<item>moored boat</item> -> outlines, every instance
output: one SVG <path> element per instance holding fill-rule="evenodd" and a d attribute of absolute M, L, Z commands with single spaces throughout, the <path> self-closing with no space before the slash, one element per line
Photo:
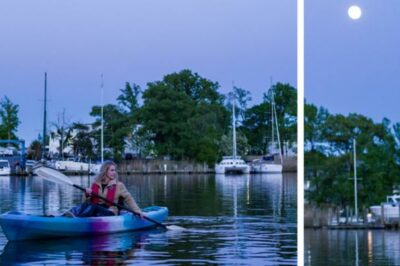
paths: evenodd
<path fill-rule="evenodd" d="M 56 161 L 54 165 L 56 170 L 62 171 L 65 172 L 87 173 L 89 173 L 91 169 L 89 163 L 82 162 L 76 161 L 72 159 L 67 159 L 69 160 L 62 160 Z"/>
<path fill-rule="evenodd" d="M 82 218 L 80 217 L 73 217 L 75 218 L 60 216 L 54 217 L 31 215 L 20 212 L 12 211 L 0 215 L 0 224 L 4 233 L 9 241 L 25 240 L 32 239 L 41 239 L 65 237 L 78 237 L 90 235 L 96 235 L 146 229 L 156 226 L 156 224 L 146 219 L 142 219 L 131 213 L 127 213 L 117 216 L 89 217 Z M 161 223 L 168 217 L 168 210 L 166 207 L 152 206 L 142 210 L 146 216 L 160 223 Z"/>
<path fill-rule="evenodd" d="M 256 173 L 282 173 L 283 167 L 281 163 L 277 163 L 274 158 L 274 155 L 270 156 L 264 156 L 260 159 L 257 159 L 251 162 L 251 172 Z"/>
<path fill-rule="evenodd" d="M 215 166 L 215 170 L 216 174 L 248 174 L 250 173 L 250 169 L 249 165 L 246 164 L 244 160 L 242 160 L 240 156 L 233 157 L 229 156 L 224 156 L 222 161 L 220 163 Z"/>
<path fill-rule="evenodd" d="M 399 212 L 400 204 L 400 195 L 389 195 L 391 196 L 387 196 L 387 198 L 386 202 L 379 205 L 370 206 L 370 209 L 373 214 L 377 217 L 382 217 L 382 212 L 386 219 L 400 219 L 400 210 Z"/>
<path fill-rule="evenodd" d="M 232 107 L 232 156 L 224 156 L 222 161 L 219 163 L 215 165 L 215 173 L 218 174 L 249 174 L 250 172 L 250 166 L 246 164 L 244 160 L 242 160 L 240 156 L 237 155 L 236 140 L 236 128 L 235 107 L 235 103 L 233 98 Z"/>
<path fill-rule="evenodd" d="M 278 123 L 278 118 L 276 112 L 274 96 L 274 86 L 269 91 L 271 102 L 271 141 L 268 149 L 267 150 L 267 155 L 258 160 L 253 161 L 251 164 L 251 172 L 256 173 L 282 173 L 283 167 L 283 158 L 281 146 L 279 130 Z M 279 160 L 275 160 L 275 155 L 279 155 Z M 277 139 L 275 142 L 275 132 Z"/>
<path fill-rule="evenodd" d="M 10 175 L 11 171 L 11 169 L 10 164 L 8 160 L 0 160 L 0 175 Z"/>

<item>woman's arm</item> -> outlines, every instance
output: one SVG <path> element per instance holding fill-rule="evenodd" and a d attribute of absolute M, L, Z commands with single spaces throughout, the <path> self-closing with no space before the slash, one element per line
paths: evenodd
<path fill-rule="evenodd" d="M 118 187 L 120 196 L 124 199 L 124 203 L 131 209 L 134 211 L 139 213 L 142 214 L 142 212 L 141 210 L 132 196 L 126 188 L 124 184 L 120 182 L 118 182 Z"/>

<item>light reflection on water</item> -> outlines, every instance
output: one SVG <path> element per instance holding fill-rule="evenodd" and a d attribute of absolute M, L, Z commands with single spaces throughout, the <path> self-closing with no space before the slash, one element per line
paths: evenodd
<path fill-rule="evenodd" d="M 218 263 L 216 264 L 296 265 L 296 174 L 286 175 L 264 175 L 230 176 L 190 175 L 120 176 L 141 207 L 152 205 L 168 206 L 170 213 L 167 223 L 186 227 L 185 231 L 168 231 L 154 230 L 142 232 L 134 232 L 90 238 L 41 241 L 37 245 L 30 242 L 8 243 L 0 230 L 0 250 L 3 250 L 0 259 L 0 264 L 14 262 L 18 264 L 24 263 L 53 264 L 75 263 L 80 264 L 94 264 L 100 261 L 108 261 L 112 263 L 141 264 L 156 263 L 169 265 L 196 263 L 201 264 Z M 0 177 L 0 194 L 1 200 L 0 211 L 18 210 L 33 214 L 53 213 L 58 214 L 68 209 L 82 200 L 82 195 L 80 191 L 68 186 L 53 184 L 36 177 Z M 85 177 L 71 177 L 74 183 L 86 187 L 92 181 Z"/>
<path fill-rule="evenodd" d="M 305 244 L 304 248 L 305 252 L 304 260 L 306 265 L 399 265 L 400 261 L 400 254 L 399 250 L 400 244 L 400 236 L 398 231 L 394 230 L 328 230 L 324 229 L 320 230 L 306 229 L 304 234 L 305 240 Z"/>

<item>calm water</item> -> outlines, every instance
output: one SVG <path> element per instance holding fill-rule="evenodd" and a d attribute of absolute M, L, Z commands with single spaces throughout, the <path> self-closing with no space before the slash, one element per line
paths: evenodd
<path fill-rule="evenodd" d="M 400 265 L 400 232 L 393 230 L 318 230 L 306 229 L 304 234 L 305 240 L 305 255 L 304 257 L 305 265 L 382 265 Z"/>
<path fill-rule="evenodd" d="M 186 227 L 186 231 L 165 231 L 158 229 L 147 231 L 108 235 L 94 238 L 70 239 L 66 238 L 47 241 L 23 242 L 8 242 L 0 228 L 0 264 L 35 264 L 39 265 L 50 264 L 94 264 L 103 262 L 141 265 L 154 264 L 172 265 L 187 264 L 202 265 L 206 264 L 281 265 L 296 265 L 296 174 L 283 175 L 217 176 L 211 175 L 121 176 L 120 180 L 124 182 L 141 207 L 153 205 L 165 206 L 169 207 L 170 215 L 166 223 Z M 82 196 L 80 191 L 68 186 L 62 186 L 44 181 L 38 177 L 0 177 L 0 213 L 12 210 L 23 211 L 32 214 L 41 214 L 45 213 L 58 214 L 81 202 Z M 91 180 L 87 177 L 71 177 L 74 183 L 87 187 Z"/>

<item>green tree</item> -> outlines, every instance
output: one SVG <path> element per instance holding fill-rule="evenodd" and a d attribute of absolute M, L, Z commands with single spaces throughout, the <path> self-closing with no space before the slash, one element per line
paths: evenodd
<path fill-rule="evenodd" d="M 281 143 L 282 152 L 285 153 L 284 147 L 289 148 L 293 147 L 297 140 L 297 93 L 295 89 L 288 84 L 278 83 L 271 87 L 268 93 L 264 94 L 264 100 L 261 104 L 252 106 L 245 113 L 245 118 L 240 129 L 245 133 L 246 137 L 249 141 L 250 149 L 251 153 L 260 155 L 266 153 L 267 149 L 271 143 L 272 122 L 271 119 L 272 91 L 274 94 L 275 106 Z"/>
<path fill-rule="evenodd" d="M 144 130 L 140 130 L 142 126 L 139 123 L 139 117 L 140 109 L 139 98 L 142 93 L 142 91 L 139 85 L 134 84 L 130 85 L 128 82 L 125 84 L 125 88 L 120 90 L 121 92 L 117 99 L 120 107 L 123 112 L 128 118 L 128 122 L 125 126 L 129 128 L 129 131 L 125 139 L 125 148 L 142 156 L 146 156 L 151 155 L 154 149 L 154 144 L 150 137 L 151 136 L 150 132 Z"/>
<path fill-rule="evenodd" d="M 245 113 L 245 119 L 241 128 L 245 135 L 248 140 L 249 148 L 249 153 L 256 155 L 262 155 L 266 153 L 268 145 L 267 138 L 271 133 L 271 122 L 270 124 L 271 116 L 271 111 L 270 103 L 266 102 L 260 103 L 262 104 L 255 105 L 248 109 Z"/>
<path fill-rule="evenodd" d="M 305 144 L 310 146 L 309 148 L 313 151 L 317 149 L 317 144 L 323 142 L 324 133 L 324 129 L 326 121 L 329 115 L 328 111 L 322 107 L 318 108 L 314 105 L 305 103 L 304 108 L 304 138 Z"/>
<path fill-rule="evenodd" d="M 281 141 L 281 146 L 283 150 L 287 144 L 289 149 L 293 144 L 297 142 L 297 93 L 296 89 L 288 84 L 283 84 L 278 82 L 272 87 L 274 94 L 275 104 Z M 271 102 L 270 94 L 265 97 Z M 285 153 L 285 150 L 282 151 Z"/>
<path fill-rule="evenodd" d="M 234 86 L 233 88 L 233 92 L 228 93 L 228 99 L 235 99 L 235 107 L 236 111 L 235 112 L 236 118 L 240 124 L 241 123 L 245 120 L 245 114 L 248 108 L 248 104 L 251 100 L 251 93 L 248 91 L 238 87 Z M 228 110 L 232 110 L 232 106 L 231 101 L 227 101 L 227 106 Z"/>
<path fill-rule="evenodd" d="M 60 158 L 64 159 L 64 151 L 63 153 L 64 148 L 68 146 L 72 137 L 72 129 L 69 124 L 66 120 L 65 115 L 65 110 L 64 108 L 63 112 L 58 114 L 57 121 L 53 122 L 52 123 L 52 127 L 53 126 L 55 130 L 51 133 L 51 137 L 54 139 L 58 139 L 59 144 L 58 147 L 58 151 Z"/>
<path fill-rule="evenodd" d="M 90 129 L 89 125 L 86 125 L 78 122 L 73 123 L 71 127 L 72 131 L 76 134 L 71 138 L 71 143 L 73 147 L 73 152 L 76 157 L 84 155 L 86 157 L 90 159 L 94 159 L 95 158 L 94 147 L 93 145 L 94 141 L 93 135 L 90 131 Z"/>
<path fill-rule="evenodd" d="M 232 131 L 230 131 L 228 135 L 223 135 L 220 142 L 221 151 L 221 155 L 232 155 L 233 153 L 233 146 L 232 141 L 233 143 L 232 135 Z M 244 155 L 248 154 L 249 148 L 248 142 L 246 137 L 241 131 L 237 131 L 236 133 L 237 151 L 237 155 Z"/>
<path fill-rule="evenodd" d="M 2 131 L 5 136 L 2 136 L 2 138 L 6 138 L 10 140 L 18 138 L 15 136 L 20 121 L 18 117 L 19 106 L 17 104 L 13 104 L 10 99 L 6 96 L 4 96 L 2 100 L 0 102 L 0 113 L 1 123 L 0 134 Z"/>
<path fill-rule="evenodd" d="M 186 138 L 191 136 L 187 133 L 187 122 L 194 113 L 194 109 L 190 97 L 182 91 L 176 89 L 168 84 L 160 82 L 155 83 L 148 83 L 148 89 L 143 93 L 144 103 L 141 112 L 141 119 L 143 126 L 143 130 L 153 132 L 153 138 L 157 155 L 169 155 L 174 158 L 181 159 L 185 157 L 185 147 L 184 143 L 187 142 Z"/>
<path fill-rule="evenodd" d="M 140 156 L 140 157 L 153 156 L 155 155 L 155 145 L 153 139 L 152 141 L 153 135 L 149 130 L 143 130 L 141 125 L 137 125 L 133 130 L 132 132 L 128 134 L 128 136 L 126 140 L 126 145 L 127 149 L 136 152 L 136 154 Z"/>
<path fill-rule="evenodd" d="M 135 84 L 130 85 L 127 81 L 124 87 L 126 88 L 119 90 L 122 92 L 121 93 L 117 98 L 119 105 L 124 112 L 130 117 L 131 123 L 135 123 L 136 114 L 139 109 L 140 108 L 138 99 L 140 95 L 142 92 L 140 86 Z"/>
<path fill-rule="evenodd" d="M 121 160 L 124 149 L 125 138 L 129 133 L 131 129 L 129 125 L 129 118 L 119 106 L 111 104 L 103 106 L 104 130 L 104 144 L 106 149 L 111 151 L 111 155 L 116 161 Z M 93 106 L 90 115 L 97 118 L 93 125 L 95 129 L 93 133 L 96 138 L 98 146 L 98 154 L 100 154 L 100 142 L 101 110 L 101 106 Z"/>
<path fill-rule="evenodd" d="M 143 94 L 144 103 L 140 113 L 140 121 L 143 126 L 141 130 L 145 132 L 151 132 L 152 140 L 154 143 L 155 153 L 158 155 L 168 155 L 176 159 L 192 159 L 203 162 L 214 163 L 219 150 L 218 141 L 226 131 L 228 119 L 228 113 L 223 106 L 224 96 L 218 93 L 219 85 L 199 76 L 197 73 L 193 73 L 189 70 L 184 70 L 180 72 L 167 75 L 160 81 L 148 83 L 148 88 Z"/>
<path fill-rule="evenodd" d="M 42 156 L 42 142 L 38 140 L 34 140 L 29 146 L 27 152 L 27 158 L 30 159 L 36 160 L 40 160 Z"/>
<path fill-rule="evenodd" d="M 311 106 L 314 115 L 306 114 L 306 116 L 315 118 L 306 120 L 309 127 L 315 129 L 316 133 L 308 138 L 323 142 L 319 148 L 305 151 L 306 181 L 310 183 L 310 188 L 306 194 L 308 200 L 318 204 L 327 203 L 342 207 L 353 206 L 354 200 L 353 181 L 353 138 L 357 143 L 357 169 L 359 180 L 358 198 L 360 205 L 366 207 L 383 201 L 386 195 L 392 193 L 392 189 L 399 183 L 400 168 L 397 158 L 398 152 L 395 135 L 397 125 L 392 132 L 389 119 L 385 119 L 380 123 L 375 123 L 370 119 L 359 114 L 339 115 L 330 115 L 325 109 L 320 108 L 323 119 L 317 119 L 316 108 Z"/>
<path fill-rule="evenodd" d="M 188 121 L 188 131 L 190 143 L 187 143 L 187 147 L 188 157 L 196 160 L 200 162 L 205 162 L 211 165 L 215 163 L 218 160 L 221 149 L 221 142 L 216 141 L 221 139 L 226 131 L 228 119 L 227 120 L 228 112 L 221 105 L 213 104 L 209 105 L 205 104 L 199 104 L 197 107 L 193 116 Z"/>
<path fill-rule="evenodd" d="M 182 92 L 188 96 L 197 103 L 216 104 L 223 104 L 224 96 L 218 93 L 219 85 L 217 82 L 213 82 L 209 80 L 202 77 L 196 73 L 192 73 L 190 70 L 186 69 L 177 73 L 173 73 L 165 76 L 161 82 L 161 83 L 170 87 L 177 91 Z M 154 85 L 156 84 L 150 83 Z"/>

